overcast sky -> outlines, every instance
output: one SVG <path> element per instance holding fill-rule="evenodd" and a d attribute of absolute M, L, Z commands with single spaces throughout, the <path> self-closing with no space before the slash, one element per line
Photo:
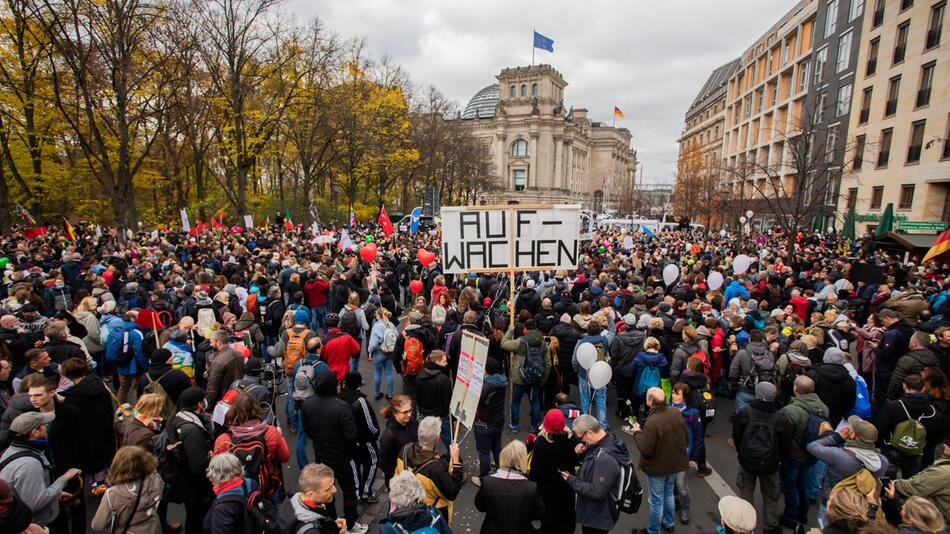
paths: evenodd
<path fill-rule="evenodd" d="M 646 182 L 673 181 L 678 147 L 676 141 L 683 127 L 684 113 L 713 69 L 738 56 L 797 2 L 790 0 L 477 0 L 289 0 L 285 8 L 298 18 L 322 18 L 328 29 L 344 37 L 362 37 L 373 56 L 388 55 L 406 69 L 414 84 L 424 87 L 432 84 L 461 107 L 481 88 L 492 83 L 503 67 L 528 65 L 531 60 L 532 28 L 554 40 L 554 53 L 536 50 L 536 61 L 553 65 L 567 81 L 565 106 L 586 107 L 593 121 L 610 121 L 614 105 L 626 115 L 616 123 L 631 130 Z"/>

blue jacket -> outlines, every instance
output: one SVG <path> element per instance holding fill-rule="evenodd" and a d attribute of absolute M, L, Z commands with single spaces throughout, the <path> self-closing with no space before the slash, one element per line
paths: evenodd
<path fill-rule="evenodd" d="M 370 337 L 367 347 L 367 352 L 371 354 L 374 359 L 378 358 L 382 361 L 392 358 L 392 353 L 384 353 L 381 349 L 382 343 L 384 342 L 387 325 L 396 330 L 396 328 L 389 320 L 377 320 L 373 325 L 371 330 Z"/>
<path fill-rule="evenodd" d="M 687 452 L 689 460 L 697 462 L 704 457 L 704 432 L 699 412 L 697 408 L 685 403 L 673 403 L 672 407 L 678 409 L 683 417 L 686 423 L 689 438 Z"/>
<path fill-rule="evenodd" d="M 724 301 L 723 303 L 724 307 L 728 307 L 728 303 L 734 298 L 738 297 L 742 300 L 747 300 L 751 298 L 750 294 L 746 289 L 744 285 L 737 280 L 733 280 L 729 285 L 724 292 Z"/>
<path fill-rule="evenodd" d="M 106 361 L 115 361 L 122 349 L 124 332 L 128 332 L 129 336 L 129 344 L 134 352 L 134 356 L 128 364 L 117 367 L 118 373 L 122 376 L 132 376 L 145 372 L 148 368 L 149 362 L 142 351 L 143 334 L 138 329 L 136 323 L 123 322 L 119 327 L 110 329 L 109 337 L 107 338 L 105 354 Z"/>
<path fill-rule="evenodd" d="M 934 315 L 938 315 L 940 312 L 941 307 L 942 307 L 950 296 L 946 290 L 944 290 L 930 297 L 930 304 L 931 310 Z"/>
<path fill-rule="evenodd" d="M 669 364 L 664 354 L 657 352 L 653 352 L 643 351 L 638 354 L 630 365 L 629 369 L 630 371 L 627 376 L 635 377 L 633 393 L 636 391 L 636 383 L 640 378 L 640 374 L 647 366 L 655 366 L 659 367 L 661 378 L 669 378 Z"/>

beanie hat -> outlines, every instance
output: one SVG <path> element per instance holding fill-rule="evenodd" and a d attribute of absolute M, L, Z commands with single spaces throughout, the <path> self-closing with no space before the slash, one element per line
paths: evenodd
<path fill-rule="evenodd" d="M 188 410 L 192 410 L 198 406 L 204 401 L 205 395 L 204 389 L 196 386 L 192 386 L 184 390 L 179 397 L 179 404 L 182 409 Z"/>
<path fill-rule="evenodd" d="M 156 365 L 165 364 L 172 357 L 172 353 L 168 349 L 164 348 L 158 348 L 153 351 L 150 357 L 150 363 Z"/>
<path fill-rule="evenodd" d="M 755 398 L 759 400 L 768 401 L 774 401 L 776 397 L 777 391 L 775 385 L 769 382 L 762 381 L 757 384 L 755 388 Z"/>
<path fill-rule="evenodd" d="M 565 428 L 565 420 L 563 412 L 558 409 L 550 409 L 544 417 L 542 426 L 544 431 L 548 434 L 556 434 L 562 432 Z"/>
<path fill-rule="evenodd" d="M 304 325 L 309 324 L 309 318 L 310 314 L 309 314 L 308 310 L 302 308 L 295 311 L 294 316 L 294 324 L 302 324 Z"/>
<path fill-rule="evenodd" d="M 823 357 L 823 363 L 832 364 L 842 364 L 844 359 L 844 353 L 839 348 L 835 347 L 830 347 L 825 350 Z"/>
<path fill-rule="evenodd" d="M 257 357 L 251 357 L 246 360 L 244 366 L 244 370 L 245 374 L 250 375 L 254 375 L 258 374 L 262 372 L 264 367 L 264 363 L 262 359 Z"/>

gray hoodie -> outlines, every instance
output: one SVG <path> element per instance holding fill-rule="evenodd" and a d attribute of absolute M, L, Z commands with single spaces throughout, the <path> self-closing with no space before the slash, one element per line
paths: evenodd
<path fill-rule="evenodd" d="M 740 389 L 749 390 L 754 388 L 755 380 L 743 380 L 747 377 L 752 378 L 756 373 L 761 381 L 774 381 L 775 369 L 775 359 L 764 342 L 749 342 L 745 349 L 738 351 L 730 366 L 729 375 L 730 383 L 734 386 L 738 385 Z"/>
<path fill-rule="evenodd" d="M 846 442 L 838 433 L 834 432 L 810 443 L 806 447 L 808 452 L 817 459 L 825 462 L 828 466 L 828 470 L 823 487 L 828 491 L 842 480 L 852 475 L 863 467 L 867 469 L 878 479 L 884 476 L 889 466 L 889 462 L 887 458 L 875 449 L 858 446 L 856 442 Z"/>
<path fill-rule="evenodd" d="M 33 522 L 41 526 L 47 526 L 56 518 L 59 512 L 59 498 L 65 487 L 67 481 L 63 476 L 50 483 L 50 474 L 51 466 L 42 450 L 31 447 L 25 443 L 17 440 L 0 457 L 0 463 L 20 452 L 28 452 L 32 455 L 18 458 L 10 462 L 0 470 L 0 478 L 6 480 L 16 492 L 19 497 L 33 512 Z"/>

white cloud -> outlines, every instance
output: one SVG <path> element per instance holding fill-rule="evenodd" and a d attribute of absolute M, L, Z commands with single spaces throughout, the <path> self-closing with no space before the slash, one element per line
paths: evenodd
<path fill-rule="evenodd" d="M 610 121 L 614 105 L 626 114 L 617 123 L 631 129 L 646 181 L 671 181 L 675 173 L 677 146 L 685 111 L 713 69 L 739 55 L 797 2 L 789 0 L 527 0 L 365 0 L 335 1 L 289 0 L 285 9 L 300 19 L 319 17 L 330 30 L 346 38 L 362 37 L 373 56 L 387 55 L 404 67 L 415 85 L 434 86 L 462 107 L 475 92 L 492 82 L 503 67 L 530 64 L 533 28 L 554 40 L 555 53 L 536 50 L 536 61 L 552 64 L 568 81 L 564 104 L 588 109 L 593 120 Z"/>

